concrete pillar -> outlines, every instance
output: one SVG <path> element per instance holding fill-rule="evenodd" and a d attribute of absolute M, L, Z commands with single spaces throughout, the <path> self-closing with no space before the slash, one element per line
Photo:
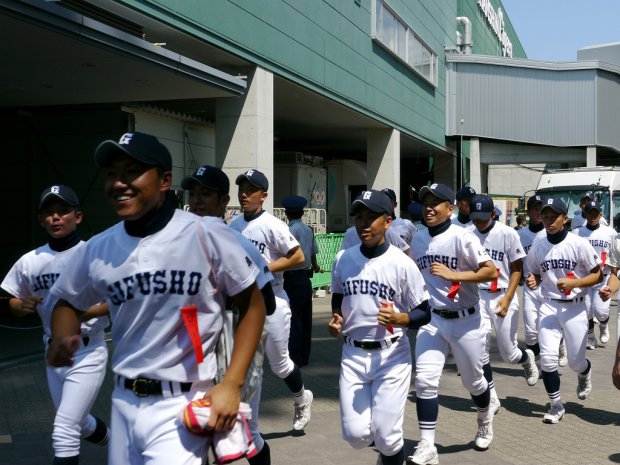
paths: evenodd
<path fill-rule="evenodd" d="M 597 150 L 596 146 L 590 146 L 586 148 L 586 166 L 589 167 L 596 166 L 597 164 Z"/>
<path fill-rule="evenodd" d="M 480 140 L 477 138 L 470 138 L 470 179 L 469 186 L 473 188 L 477 192 L 482 192 L 482 169 L 480 155 Z"/>
<path fill-rule="evenodd" d="M 270 183 L 270 192 L 264 204 L 265 210 L 272 210 L 273 204 L 273 136 L 274 132 L 273 125 L 274 112 L 273 103 L 273 74 L 257 66 L 248 76 L 248 87 L 244 96 L 237 98 L 218 98 L 216 104 L 216 135 L 215 139 L 217 164 L 224 170 L 231 180 L 231 205 L 238 205 L 237 192 L 234 182 L 238 175 L 252 168 L 256 168 L 266 175 Z"/>
<path fill-rule="evenodd" d="M 400 199 L 400 131 L 393 129 L 369 129 L 367 133 L 367 170 L 368 188 L 375 189 L 382 189 L 388 187 L 394 190 L 398 199 Z M 400 216 L 398 205 L 397 207 L 396 216 Z"/>

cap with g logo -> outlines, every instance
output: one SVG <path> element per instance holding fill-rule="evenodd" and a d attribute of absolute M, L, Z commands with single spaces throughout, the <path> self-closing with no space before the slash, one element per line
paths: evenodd
<path fill-rule="evenodd" d="M 484 195 L 474 195 L 470 200 L 470 212 L 469 216 L 471 220 L 479 220 L 486 221 L 491 218 L 492 214 L 495 210 L 495 206 L 491 197 Z"/>
<path fill-rule="evenodd" d="M 269 185 L 268 179 L 263 173 L 255 169 L 251 169 L 240 175 L 236 178 L 235 184 L 240 185 L 245 179 L 254 186 L 259 188 L 265 191 L 268 191 Z"/>
<path fill-rule="evenodd" d="M 73 207 L 79 208 L 79 200 L 77 195 L 74 190 L 70 187 L 65 185 L 53 185 L 43 190 L 40 197 L 39 210 L 41 210 L 46 202 L 54 198 L 57 198 L 63 201 L 67 204 Z"/>
<path fill-rule="evenodd" d="M 441 199 L 450 202 L 450 204 L 453 204 L 455 200 L 455 195 L 452 189 L 447 186 L 447 185 L 439 183 L 435 183 L 429 186 L 423 186 L 420 190 L 419 198 L 421 202 L 428 194 L 432 194 Z"/>
<path fill-rule="evenodd" d="M 220 169 L 214 166 L 205 165 L 198 168 L 194 174 L 183 179 L 180 186 L 185 190 L 188 190 L 193 182 L 197 182 L 201 186 L 209 190 L 215 191 L 224 194 L 228 194 L 230 186 L 229 180 L 226 174 Z"/>
<path fill-rule="evenodd" d="M 530 197 L 529 197 L 527 201 L 527 208 L 528 210 L 538 203 L 543 203 L 543 200 L 541 196 L 539 195 L 534 195 Z"/>
<path fill-rule="evenodd" d="M 354 200 L 351 207 L 352 213 L 355 213 L 360 206 L 364 206 L 374 213 L 379 213 L 392 214 L 392 204 L 390 198 L 385 192 L 376 190 L 367 190 L 361 192 L 359 196 Z"/>
<path fill-rule="evenodd" d="M 597 210 L 602 213 L 602 208 L 600 202 L 596 201 L 590 201 L 585 204 L 584 209 L 586 213 L 592 210 Z"/>
<path fill-rule="evenodd" d="M 568 211 L 566 204 L 562 200 L 558 198 L 551 198 L 546 200 L 541 208 L 541 213 L 548 208 L 552 209 L 553 211 L 557 213 L 566 215 Z"/>
<path fill-rule="evenodd" d="M 118 143 L 111 140 L 107 140 L 101 143 L 95 151 L 95 161 L 102 167 L 109 166 L 114 158 L 125 155 L 147 165 L 157 166 L 166 171 L 172 170 L 172 158 L 167 148 L 153 135 L 137 132 L 129 132 L 122 135 Z"/>

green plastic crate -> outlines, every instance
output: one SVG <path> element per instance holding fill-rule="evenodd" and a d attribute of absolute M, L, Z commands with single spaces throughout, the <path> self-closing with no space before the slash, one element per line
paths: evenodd
<path fill-rule="evenodd" d="M 334 260 L 337 253 L 340 249 L 344 236 L 342 233 L 338 234 L 334 233 L 335 234 L 318 234 L 315 236 L 318 247 L 317 262 L 323 272 L 315 273 L 311 281 L 313 289 L 317 289 L 325 287 L 331 286 L 331 272 Z"/>

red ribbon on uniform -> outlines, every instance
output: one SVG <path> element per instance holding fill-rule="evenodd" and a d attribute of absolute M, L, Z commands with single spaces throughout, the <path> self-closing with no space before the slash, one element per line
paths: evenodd
<path fill-rule="evenodd" d="M 199 333 L 197 317 L 197 306 L 189 306 L 181 308 L 181 312 L 184 323 L 193 346 L 197 364 L 203 363 L 204 358 L 201 338 Z"/>
<path fill-rule="evenodd" d="M 607 254 L 606 251 L 602 251 L 601 254 L 602 263 L 602 267 L 603 269 L 606 265 Z"/>
<path fill-rule="evenodd" d="M 492 281 L 490 290 L 495 292 L 496 290 L 497 292 L 498 285 L 498 281 L 500 274 L 500 269 L 498 268 L 496 268 L 498 274 L 497 278 Z"/>
<path fill-rule="evenodd" d="M 458 281 L 452 281 L 452 285 L 447 295 L 447 297 L 453 300 L 454 300 L 457 294 L 460 289 L 460 282 Z"/>
<path fill-rule="evenodd" d="M 574 279 L 575 277 L 575 276 L 574 272 L 567 272 L 566 277 L 569 279 Z M 571 291 L 569 290 L 567 290 L 563 292 L 566 295 L 570 295 Z"/>

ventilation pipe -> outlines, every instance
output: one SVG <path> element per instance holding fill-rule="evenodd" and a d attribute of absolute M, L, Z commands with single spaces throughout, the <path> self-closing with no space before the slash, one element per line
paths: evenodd
<path fill-rule="evenodd" d="M 461 52 L 465 54 L 471 54 L 472 42 L 472 28 L 471 21 L 466 17 L 462 16 L 457 18 L 457 25 L 462 25 L 464 29 L 464 33 L 461 37 L 457 30 L 457 43 L 460 42 L 459 45 Z"/>

